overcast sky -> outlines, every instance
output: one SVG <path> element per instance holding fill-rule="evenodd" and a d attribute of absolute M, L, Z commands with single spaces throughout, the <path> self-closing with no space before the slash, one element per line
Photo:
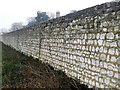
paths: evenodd
<path fill-rule="evenodd" d="M 35 17 L 38 10 L 43 11 L 56 13 L 55 12 L 58 10 L 61 12 L 61 15 L 64 15 L 68 13 L 72 10 L 79 10 L 89 7 L 99 4 L 106 2 L 112 1 L 110 0 L 0 0 L 0 28 L 10 28 L 10 25 L 14 22 L 25 22 L 28 17 Z"/>

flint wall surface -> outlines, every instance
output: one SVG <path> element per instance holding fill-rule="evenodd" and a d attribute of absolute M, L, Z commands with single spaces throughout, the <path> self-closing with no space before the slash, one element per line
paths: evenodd
<path fill-rule="evenodd" d="M 24 28 L 20 30 L 9 33 L 3 35 L 3 42 L 19 51 L 20 51 L 28 55 L 30 55 L 42 61 L 51 65 L 55 68 L 63 71 L 69 76 L 78 80 L 82 83 L 88 85 L 89 87 L 104 88 L 120 88 L 119 78 L 118 74 L 120 73 L 119 69 L 120 63 L 120 2 L 113 2 L 111 3 L 107 3 L 89 8 L 58 18 L 50 20 L 47 21 L 39 24 L 37 24 L 31 27 Z"/>

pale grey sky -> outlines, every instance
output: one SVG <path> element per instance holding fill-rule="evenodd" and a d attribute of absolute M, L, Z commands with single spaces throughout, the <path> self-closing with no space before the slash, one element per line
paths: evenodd
<path fill-rule="evenodd" d="M 38 10 L 43 11 L 56 13 L 55 12 L 58 10 L 61 12 L 61 15 L 64 15 L 68 13 L 72 10 L 79 10 L 89 7 L 99 4 L 106 2 L 112 1 L 110 0 L 0 0 L 0 28 L 10 28 L 10 27 L 13 22 L 25 22 L 28 17 L 35 17 Z"/>

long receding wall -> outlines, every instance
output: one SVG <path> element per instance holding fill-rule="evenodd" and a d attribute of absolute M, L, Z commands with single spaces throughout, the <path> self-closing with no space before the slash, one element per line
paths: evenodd
<path fill-rule="evenodd" d="M 14 31 L 9 33 L 3 34 L 3 42 L 19 51 L 23 52 L 23 53 L 33 57 L 37 58 L 42 61 L 51 65 L 55 68 L 63 71 L 69 76 L 80 81 L 80 83 L 86 84 L 90 87 L 101 88 L 120 88 L 120 79 L 118 75 L 120 74 L 119 68 L 120 64 L 120 10 L 120 2 L 112 2 L 110 3 L 106 3 L 92 7 L 73 13 L 54 19 L 41 23 L 39 23 L 33 26 L 24 28 L 20 30 Z"/>

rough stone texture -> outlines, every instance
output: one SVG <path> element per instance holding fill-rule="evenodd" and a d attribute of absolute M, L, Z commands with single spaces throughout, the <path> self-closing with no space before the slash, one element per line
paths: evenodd
<path fill-rule="evenodd" d="M 41 60 L 46 63 L 48 63 L 54 67 L 54 68 L 62 70 L 69 76 L 76 79 L 80 80 L 80 82 L 89 86 L 89 87 L 104 88 L 120 88 L 119 76 L 120 72 L 120 39 L 120 2 L 112 2 L 110 3 L 106 3 L 89 8 L 64 16 L 41 23 L 35 25 L 31 27 L 29 27 L 16 31 L 9 33 L 3 35 L 3 42 L 8 45 L 28 55 L 30 55 Z"/>

